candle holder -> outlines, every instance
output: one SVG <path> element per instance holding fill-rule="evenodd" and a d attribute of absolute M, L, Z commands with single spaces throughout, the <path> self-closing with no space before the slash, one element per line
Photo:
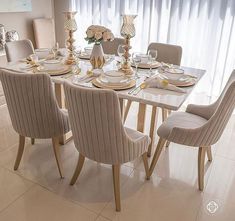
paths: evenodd
<path fill-rule="evenodd" d="M 122 64 L 121 69 L 126 75 L 131 75 L 133 74 L 133 70 L 131 67 L 130 61 L 129 57 L 130 57 L 129 51 L 131 48 L 130 43 L 130 39 L 134 37 L 135 35 L 135 27 L 133 22 L 137 15 L 123 15 L 123 24 L 121 30 L 121 36 L 125 38 L 125 47 L 124 45 L 125 52 L 123 56 L 124 58 L 124 60 Z"/>
<path fill-rule="evenodd" d="M 76 21 L 74 17 L 75 16 L 77 12 L 73 11 L 75 12 L 64 12 L 66 20 L 65 19 L 64 27 L 66 31 L 67 33 L 68 31 L 68 38 L 66 42 L 66 46 L 68 50 L 68 56 L 65 62 L 65 63 L 69 65 L 74 64 L 76 63 L 76 59 L 74 51 L 75 51 L 75 47 L 74 45 L 75 41 L 74 37 L 74 33 L 77 29 L 77 26 Z"/>

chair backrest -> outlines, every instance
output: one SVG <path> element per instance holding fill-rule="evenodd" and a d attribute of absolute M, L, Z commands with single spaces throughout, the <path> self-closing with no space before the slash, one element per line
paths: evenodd
<path fill-rule="evenodd" d="M 23 40 L 21 40 L 9 42 L 6 43 L 5 48 L 7 60 L 8 62 L 12 62 L 17 61 L 23 58 L 25 58 L 34 53 L 34 48 L 31 41 L 27 39 Z"/>
<path fill-rule="evenodd" d="M 127 135 L 122 123 L 121 117 L 119 100 L 116 92 L 111 90 L 95 89 L 78 87 L 66 82 L 64 85 L 66 99 L 75 145 L 79 152 L 84 156 L 95 161 L 110 164 L 118 164 L 133 160 L 138 148 L 134 148 L 134 144 Z"/>
<path fill-rule="evenodd" d="M 34 37 L 35 35 L 36 48 L 51 48 L 55 46 L 56 42 L 55 32 L 55 28 L 54 19 L 50 18 L 40 18 L 38 19 L 34 19 L 33 21 Z"/>
<path fill-rule="evenodd" d="M 125 44 L 125 39 L 121 38 L 114 38 L 114 40 L 112 41 L 102 42 L 102 44 L 103 50 L 105 54 L 113 54 L 118 55 L 117 50 L 118 50 L 118 46 L 124 44 Z"/>
<path fill-rule="evenodd" d="M 205 127 L 207 127 L 207 132 L 208 138 L 206 139 L 210 140 L 211 138 L 211 143 L 216 143 L 221 136 L 232 114 L 235 107 L 235 70 L 234 70 L 231 75 L 229 79 L 220 96 L 214 104 L 214 113 L 208 121 Z"/>
<path fill-rule="evenodd" d="M 157 59 L 160 62 L 162 62 L 176 65 L 180 65 L 181 64 L 182 52 L 182 47 L 180 46 L 167 44 L 159 43 L 150 43 L 148 47 L 147 53 L 150 49 L 158 50 L 156 51 L 158 52 Z"/>
<path fill-rule="evenodd" d="M 2 69 L 0 71 L 0 80 L 1 80 L 9 112 L 13 127 L 17 133 L 21 135 L 26 137 L 39 138 L 49 138 L 56 137 L 60 135 L 64 134 L 64 126 L 66 122 L 64 120 L 63 115 L 57 104 L 52 85 L 49 75 L 45 74 L 32 74 L 9 71 Z"/>

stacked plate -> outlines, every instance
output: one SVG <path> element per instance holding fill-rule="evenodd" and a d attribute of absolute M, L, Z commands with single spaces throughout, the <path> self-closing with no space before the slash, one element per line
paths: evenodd
<path fill-rule="evenodd" d="M 122 90 L 131 88 L 131 87 L 135 86 L 135 80 L 125 76 L 122 72 L 114 70 L 112 71 L 108 71 L 101 75 L 97 78 L 92 81 L 93 84 L 98 87 L 103 88 L 118 90 Z"/>
<path fill-rule="evenodd" d="M 166 72 L 163 74 L 158 75 L 169 82 L 169 83 L 179 87 L 186 87 L 191 86 L 195 84 L 197 80 L 197 77 L 185 74 L 179 73 L 174 73 L 174 74 L 167 72 Z M 181 70 L 180 68 L 179 70 Z"/>

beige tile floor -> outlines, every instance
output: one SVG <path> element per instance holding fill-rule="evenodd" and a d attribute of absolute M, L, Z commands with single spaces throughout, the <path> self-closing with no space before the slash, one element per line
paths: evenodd
<path fill-rule="evenodd" d="M 6 105 L 2 105 L 0 109 L 0 221 L 38 221 L 91 220 L 106 221 L 110 220 L 123 221 L 140 220 L 153 221 L 235 221 L 235 115 L 230 121 L 221 139 L 213 148 L 213 163 L 206 163 L 205 189 L 203 193 L 197 190 L 197 149 L 174 144 L 164 151 L 150 181 L 145 180 L 144 168 L 140 159 L 122 166 L 121 173 L 121 197 L 122 209 L 120 213 L 115 212 L 115 208 L 113 196 L 112 173 L 111 167 L 86 160 L 83 170 L 75 186 L 70 186 L 69 182 L 75 166 L 78 154 L 72 141 L 61 147 L 65 175 L 65 179 L 61 180 L 58 173 L 50 140 L 36 140 L 36 144 L 32 147 L 28 139 L 23 158 L 18 171 L 13 171 L 13 166 L 16 154 L 18 138 L 11 125 Z M 127 125 L 135 128 L 136 109 L 134 106 L 128 119 Z M 211 214 L 207 209 L 209 204 L 213 210 L 213 201 L 218 209 Z M 149 109 L 147 121 L 149 121 Z"/>

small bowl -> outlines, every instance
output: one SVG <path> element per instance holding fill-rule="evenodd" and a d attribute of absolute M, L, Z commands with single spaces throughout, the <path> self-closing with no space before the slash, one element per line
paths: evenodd
<path fill-rule="evenodd" d="M 43 59 L 48 57 L 50 53 L 50 49 L 46 48 L 42 48 L 38 49 L 35 49 L 35 53 L 38 57 L 39 59 Z"/>
<path fill-rule="evenodd" d="M 107 80 L 111 83 L 117 83 L 121 82 L 124 78 L 124 74 L 122 72 L 118 71 L 108 71 L 104 73 L 105 76 Z"/>
<path fill-rule="evenodd" d="M 90 55 L 92 53 L 92 49 L 94 48 L 90 47 L 85 47 L 84 50 L 86 54 Z"/>
<path fill-rule="evenodd" d="M 43 62 L 45 69 L 50 70 L 60 70 L 62 68 L 62 64 L 61 61 L 57 60 L 47 60 Z"/>
<path fill-rule="evenodd" d="M 146 64 L 148 63 L 149 57 L 148 55 L 144 54 L 140 54 L 139 56 L 141 59 L 141 63 Z"/>

